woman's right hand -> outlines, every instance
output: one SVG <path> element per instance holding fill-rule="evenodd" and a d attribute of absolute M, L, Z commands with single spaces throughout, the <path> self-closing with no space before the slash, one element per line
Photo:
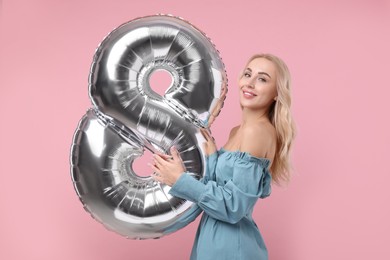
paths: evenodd
<path fill-rule="evenodd" d="M 206 129 L 202 128 L 200 128 L 200 131 L 206 140 L 207 141 L 203 143 L 204 147 L 205 152 L 206 150 L 206 155 L 208 156 L 212 154 L 217 151 L 217 148 L 215 144 L 215 140 L 214 139 Z"/>

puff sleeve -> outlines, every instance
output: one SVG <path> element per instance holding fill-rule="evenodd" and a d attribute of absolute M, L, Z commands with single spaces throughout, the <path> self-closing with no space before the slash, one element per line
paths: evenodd
<path fill-rule="evenodd" d="M 194 178 L 187 172 L 181 175 L 175 184 L 171 188 L 169 192 L 170 194 L 196 203 L 206 213 L 213 218 L 233 224 L 236 223 L 246 215 L 254 206 L 258 198 L 264 198 L 270 195 L 270 183 L 271 177 L 268 171 L 269 160 L 265 158 L 252 157 L 247 152 L 239 152 L 232 155 L 233 164 L 224 167 L 233 167 L 233 177 L 227 181 L 222 185 L 218 185 L 215 180 L 210 180 L 204 184 Z"/>
<path fill-rule="evenodd" d="M 186 226 L 195 220 L 203 210 L 202 209 L 202 208 L 198 206 L 200 205 L 194 204 L 190 209 L 185 212 L 172 224 L 164 229 L 163 232 L 164 235 L 175 232 L 176 231 Z M 209 180 L 215 180 L 215 170 L 218 157 L 218 153 L 214 151 L 214 153 L 208 156 L 206 156 L 206 175 L 198 181 L 206 185 Z"/>

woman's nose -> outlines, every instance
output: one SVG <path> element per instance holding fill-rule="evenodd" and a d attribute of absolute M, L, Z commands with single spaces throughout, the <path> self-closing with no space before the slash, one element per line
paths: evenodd
<path fill-rule="evenodd" d="M 255 78 L 249 78 L 247 81 L 248 88 L 249 87 L 254 88 L 254 82 Z"/>

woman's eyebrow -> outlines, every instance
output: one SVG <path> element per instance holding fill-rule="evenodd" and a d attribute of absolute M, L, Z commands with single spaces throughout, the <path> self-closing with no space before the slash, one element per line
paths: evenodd
<path fill-rule="evenodd" d="M 270 78 L 272 77 L 268 74 L 264 72 L 258 72 L 258 74 L 263 74 L 269 77 Z"/>
<path fill-rule="evenodd" d="M 264 72 L 258 72 L 258 74 L 262 74 L 268 76 L 270 79 L 271 77 L 268 73 Z M 252 72 L 253 71 L 249 68 L 246 69 Z"/>

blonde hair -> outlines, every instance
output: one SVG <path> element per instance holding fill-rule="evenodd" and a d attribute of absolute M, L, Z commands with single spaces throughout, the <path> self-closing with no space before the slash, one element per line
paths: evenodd
<path fill-rule="evenodd" d="M 290 91 L 291 78 L 289 70 L 286 64 L 281 59 L 274 55 L 270 54 L 253 54 L 248 61 L 244 69 L 246 68 L 251 61 L 257 58 L 263 58 L 273 62 L 277 69 L 276 85 L 277 91 L 277 98 L 275 102 L 271 104 L 268 116 L 272 124 L 275 128 L 277 137 L 277 144 L 275 156 L 270 171 L 272 176 L 273 182 L 279 185 L 284 182 L 287 183 L 290 181 L 292 168 L 290 160 L 290 153 L 293 141 L 296 134 L 296 127 L 290 111 L 291 103 L 291 89 Z M 241 78 L 244 71 L 242 71 L 239 77 Z"/>

